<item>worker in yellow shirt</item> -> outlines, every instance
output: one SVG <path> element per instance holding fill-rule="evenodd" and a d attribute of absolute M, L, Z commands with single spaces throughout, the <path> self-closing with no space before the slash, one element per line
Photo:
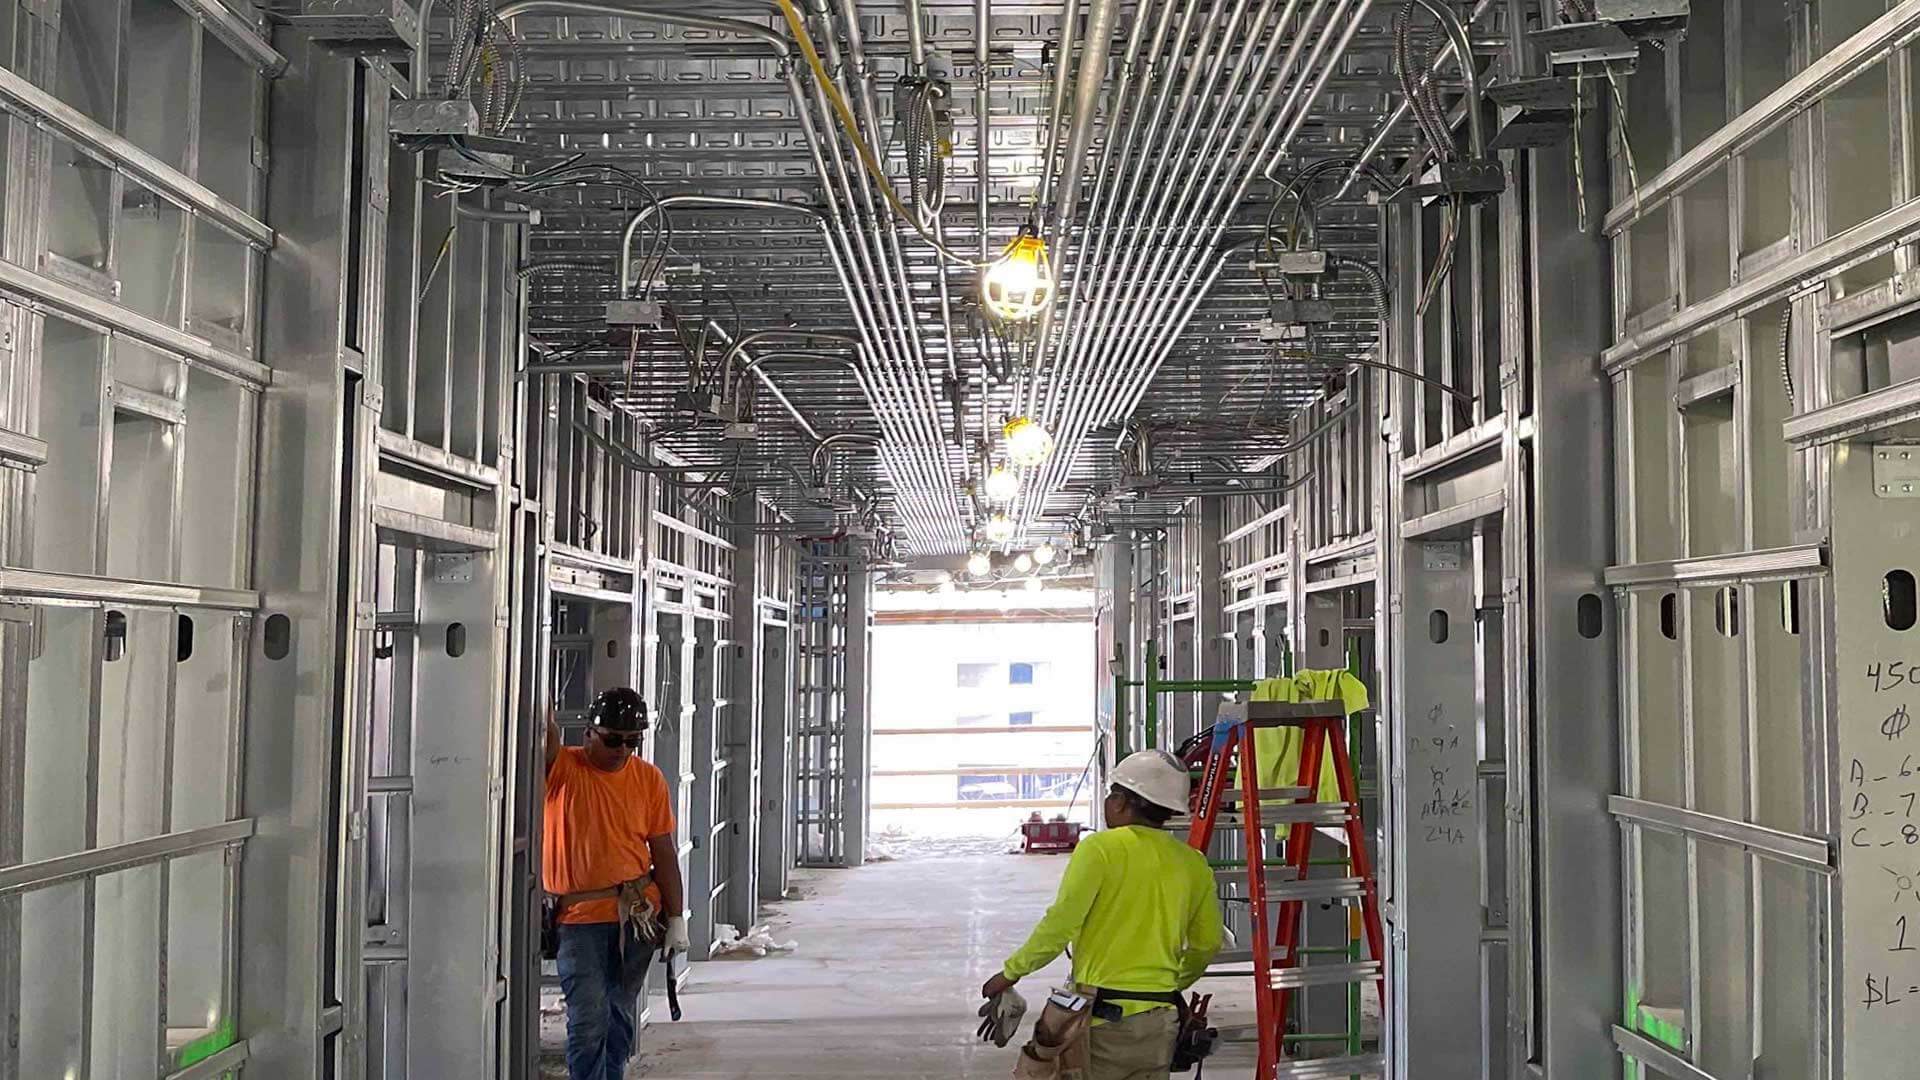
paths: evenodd
<path fill-rule="evenodd" d="M 1089 1080 L 1166 1080 L 1172 1063 L 1182 993 L 1200 977 L 1222 945 L 1223 929 L 1214 876 L 1203 854 L 1163 829 L 1170 816 L 1187 809 L 1191 781 L 1186 769 L 1169 753 L 1152 749 L 1132 754 L 1115 768 L 1104 807 L 1106 829 L 1081 840 L 1067 866 L 1056 899 L 1025 943 L 982 988 L 983 997 L 993 999 L 1073 945 L 1073 980 L 1079 993 L 1094 996 L 1093 1023 L 1088 1038 Z"/>

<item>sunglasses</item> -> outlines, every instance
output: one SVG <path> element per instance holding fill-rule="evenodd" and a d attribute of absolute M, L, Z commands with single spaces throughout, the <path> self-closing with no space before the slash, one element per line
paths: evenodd
<path fill-rule="evenodd" d="M 609 748 L 616 749 L 630 748 L 638 750 L 643 746 L 644 733 L 624 733 L 596 730 L 595 734 L 602 744 Z"/>

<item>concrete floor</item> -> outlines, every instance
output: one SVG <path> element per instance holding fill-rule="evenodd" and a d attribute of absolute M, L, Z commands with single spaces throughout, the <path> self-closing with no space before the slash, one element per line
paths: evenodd
<path fill-rule="evenodd" d="M 974 1037 L 979 986 L 1023 939 L 1053 897 L 1065 857 L 981 854 L 977 845 L 966 854 L 921 854 L 845 871 L 802 871 L 795 876 L 799 898 L 771 906 L 765 918 L 776 940 L 798 942 L 798 951 L 756 959 L 725 959 L 696 964 L 682 1003 L 686 1019 L 671 1024 L 663 998 L 656 997 L 628 1076 L 712 1080 L 779 1077 L 800 1080 L 951 1080 L 1009 1076 L 1016 1051 L 980 1043 Z M 1217 995 L 1212 1014 L 1219 1025 L 1251 1022 L 1250 1000 L 1239 980 L 1212 980 L 1203 987 Z M 1229 1077 L 1251 1074 L 1252 1046 L 1224 1046 L 1208 1062 L 1208 1074 Z M 1069 973 L 1065 957 L 1021 984 L 1031 1001 Z M 549 1039 L 562 1039 L 558 1013 L 548 1016 Z M 565 1077 L 555 1055 L 545 1075 Z"/>

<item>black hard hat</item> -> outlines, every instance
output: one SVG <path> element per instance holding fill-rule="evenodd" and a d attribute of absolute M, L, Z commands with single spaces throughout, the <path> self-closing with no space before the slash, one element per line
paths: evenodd
<path fill-rule="evenodd" d="M 637 732 L 646 730 L 649 724 L 645 700 L 629 686 L 604 690 L 595 697 L 588 710 L 588 720 L 593 725 L 617 732 Z"/>

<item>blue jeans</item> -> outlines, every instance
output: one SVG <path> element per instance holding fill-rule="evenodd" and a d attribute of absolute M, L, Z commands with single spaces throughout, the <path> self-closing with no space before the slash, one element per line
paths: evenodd
<path fill-rule="evenodd" d="M 571 1080 L 620 1080 L 633 1049 L 638 1002 L 653 949 L 628 929 L 624 955 L 620 942 L 623 926 L 613 923 L 559 925 L 557 967 L 567 1009 L 567 1036 L 566 1059 Z"/>

